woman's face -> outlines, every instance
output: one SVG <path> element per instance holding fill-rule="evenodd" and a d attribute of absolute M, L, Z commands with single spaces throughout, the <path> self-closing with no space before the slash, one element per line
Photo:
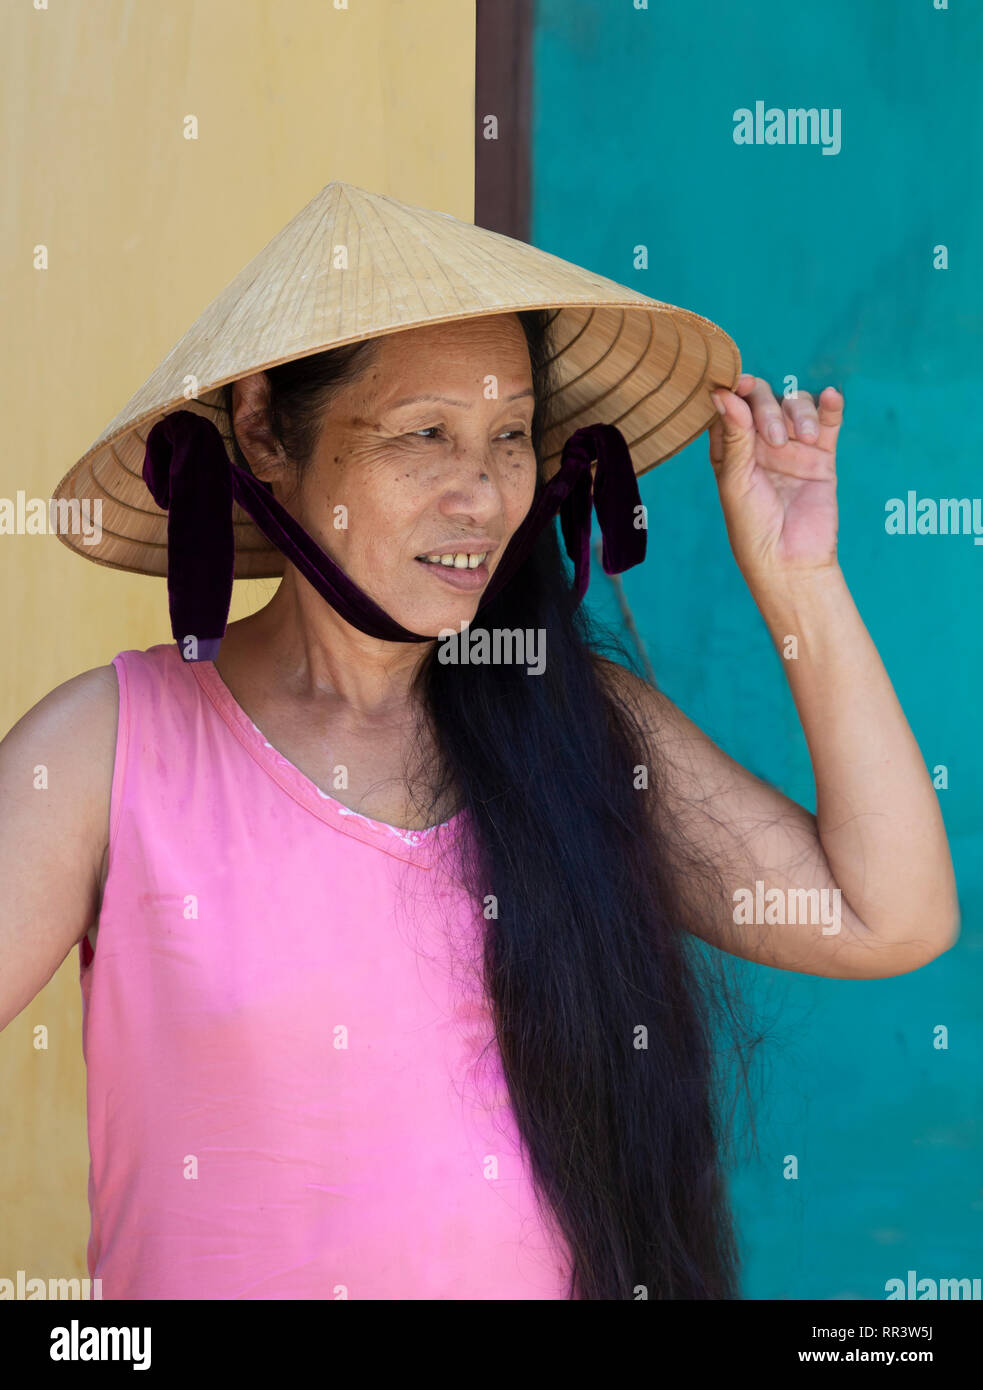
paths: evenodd
<path fill-rule="evenodd" d="M 474 620 L 482 594 L 511 537 L 531 507 L 536 483 L 536 461 L 530 435 L 534 406 L 531 368 L 524 333 L 516 314 L 507 314 L 410 329 L 378 340 L 376 358 L 355 383 L 341 389 L 331 403 L 311 462 L 289 509 L 343 570 L 394 619 L 412 631 L 432 635 Z"/>

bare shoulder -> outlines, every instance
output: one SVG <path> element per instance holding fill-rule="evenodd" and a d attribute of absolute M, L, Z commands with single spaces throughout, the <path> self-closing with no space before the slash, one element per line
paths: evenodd
<path fill-rule="evenodd" d="M 107 846 L 118 712 L 118 692 L 115 669 L 110 665 L 85 671 L 54 688 L 24 714 L 0 742 L 0 881 L 5 887 L 0 899 L 0 948 L 5 966 L 0 975 L 0 1029 L 10 1021 L 42 988 L 97 916 L 101 868 Z"/>
<path fill-rule="evenodd" d="M 109 664 L 84 671 L 55 687 L 30 708 L 12 727 L 0 746 L 11 740 L 17 746 L 38 736 L 76 740 L 78 744 L 76 751 L 79 761 L 99 763 L 107 745 L 115 749 L 119 702 L 118 683 L 115 667 Z"/>
<path fill-rule="evenodd" d="M 30 791 L 43 783 L 51 790 L 53 804 L 64 806 L 65 812 L 85 821 L 93 837 L 101 839 L 103 821 L 107 827 L 115 754 L 119 705 L 118 680 L 112 664 L 87 670 L 54 687 L 19 719 L 0 742 L 0 774 L 5 790 L 5 803 L 14 815 L 20 796 L 30 802 Z"/>
<path fill-rule="evenodd" d="M 595 651 L 591 651 L 591 657 L 598 674 L 611 693 L 620 698 L 629 700 L 634 703 L 647 703 L 649 693 L 658 694 L 655 686 L 640 677 L 626 667 Z"/>
<path fill-rule="evenodd" d="M 661 790 L 674 817 L 687 818 L 713 806 L 728 806 L 731 813 L 752 803 L 757 811 L 767 809 L 784 814 L 796 805 L 768 786 L 724 751 L 698 724 L 688 717 L 663 691 L 625 667 L 595 654 L 595 659 L 610 690 L 633 711 L 653 759 L 659 763 Z M 809 814 L 796 807 L 796 814 Z"/>
<path fill-rule="evenodd" d="M 592 651 L 595 666 L 609 692 L 634 714 L 643 732 L 665 750 L 670 743 L 699 732 L 697 728 L 664 693 L 653 684 L 621 664 Z"/>

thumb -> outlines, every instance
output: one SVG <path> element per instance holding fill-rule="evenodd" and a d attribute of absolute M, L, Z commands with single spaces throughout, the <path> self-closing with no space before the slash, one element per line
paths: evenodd
<path fill-rule="evenodd" d="M 741 483 L 750 473 L 754 464 L 754 429 L 751 409 L 741 397 L 726 389 L 719 388 L 710 393 L 719 414 L 712 420 L 709 429 L 709 450 L 710 460 L 719 484 Z"/>

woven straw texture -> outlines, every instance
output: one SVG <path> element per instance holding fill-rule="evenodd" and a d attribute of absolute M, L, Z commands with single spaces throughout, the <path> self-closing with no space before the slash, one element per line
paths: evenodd
<path fill-rule="evenodd" d="M 546 472 L 556 471 L 565 440 L 579 427 L 601 421 L 618 426 L 629 445 L 638 476 L 682 450 L 704 431 L 716 414 L 709 392 L 716 387 L 735 388 L 741 369 L 739 349 L 721 328 L 698 314 L 645 296 L 542 250 L 443 214 L 337 181 L 330 183 L 265 246 L 215 299 L 59 484 L 54 499 L 102 499 L 102 537 L 98 545 L 83 545 L 80 534 L 58 530 L 60 540 L 93 561 L 129 571 L 159 575 L 167 573 L 167 514 L 156 506 L 141 476 L 147 435 L 155 423 L 174 409 L 198 410 L 214 421 L 228 443 L 231 434 L 220 387 L 239 377 L 334 346 L 444 320 L 538 308 L 551 308 L 557 391 L 551 399 L 552 424 L 546 439 Z M 285 562 L 247 514 L 235 505 L 236 578 L 281 576 Z"/>

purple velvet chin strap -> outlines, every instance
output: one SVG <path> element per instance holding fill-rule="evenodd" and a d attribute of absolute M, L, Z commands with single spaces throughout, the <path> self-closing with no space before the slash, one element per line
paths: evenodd
<path fill-rule="evenodd" d="M 236 501 L 269 540 L 347 622 L 368 635 L 389 641 L 422 642 L 436 639 L 404 629 L 350 579 L 274 497 L 272 488 L 229 460 L 222 436 L 213 422 L 194 411 L 177 410 L 158 422 L 148 434 L 142 477 L 159 508 L 168 511 L 168 593 L 172 632 L 185 661 L 215 660 L 227 626 L 234 576 L 235 550 L 232 508 Z M 579 602 L 588 586 L 592 502 L 603 537 L 602 562 L 606 574 L 618 574 L 645 559 L 646 535 L 636 475 L 625 438 L 615 426 L 598 423 L 574 431 L 564 447 L 559 471 L 544 485 L 505 550 L 480 599 L 479 610 L 500 592 L 528 555 L 541 531 L 559 511 L 566 549 L 575 566 L 574 589 Z M 597 458 L 596 475 L 592 478 L 589 465 Z"/>

